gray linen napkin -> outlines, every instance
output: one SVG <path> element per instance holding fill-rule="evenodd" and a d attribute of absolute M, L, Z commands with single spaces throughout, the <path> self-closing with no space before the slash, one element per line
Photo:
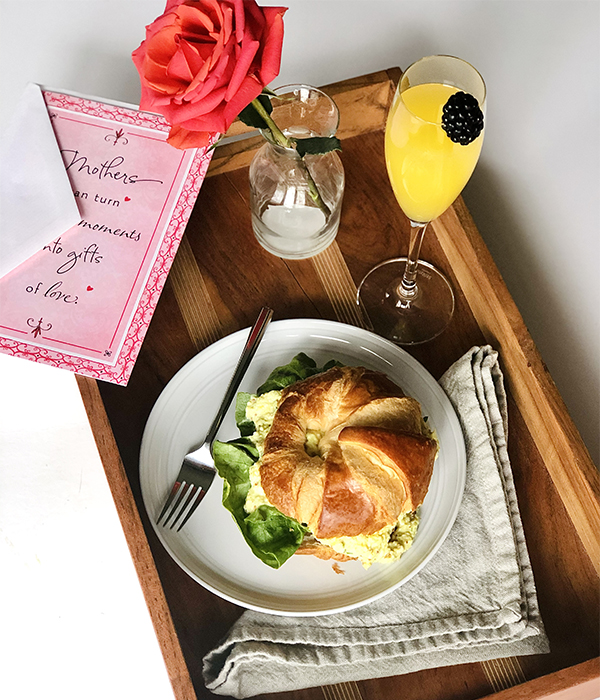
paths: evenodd
<path fill-rule="evenodd" d="M 507 450 L 507 412 L 506 397 L 497 353 L 489 346 L 472 348 L 445 373 L 440 382 L 460 417 L 467 449 L 467 481 L 462 503 L 451 533 L 430 562 L 412 579 L 382 599 L 352 611 L 320 617 L 288 618 L 246 610 L 224 640 L 203 658 L 206 686 L 214 693 L 239 698 L 353 680 L 398 675 L 427 668 L 487 660 L 495 658 L 548 652 L 549 648 L 538 607 L 534 581 L 525 542 Z"/>

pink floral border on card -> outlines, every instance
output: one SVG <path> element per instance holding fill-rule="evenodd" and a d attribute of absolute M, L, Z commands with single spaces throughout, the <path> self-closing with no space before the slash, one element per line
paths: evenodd
<path fill-rule="evenodd" d="M 206 148 L 195 152 L 161 244 L 127 331 L 116 361 L 106 364 L 62 352 L 42 348 L 35 345 L 6 338 L 0 338 L 0 348 L 6 354 L 68 370 L 75 373 L 125 386 L 132 372 L 143 341 L 193 208 L 212 156 L 212 148 Z M 139 111 L 134 107 L 128 107 L 51 91 L 44 91 L 44 98 L 48 107 L 62 108 L 72 112 L 78 112 L 119 123 L 138 126 L 168 133 L 169 126 L 162 116 Z"/>

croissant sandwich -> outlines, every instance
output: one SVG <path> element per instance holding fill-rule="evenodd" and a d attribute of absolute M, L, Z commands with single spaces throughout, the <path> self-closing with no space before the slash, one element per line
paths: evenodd
<path fill-rule="evenodd" d="M 357 559 L 365 566 L 398 558 L 412 543 L 418 524 L 418 510 L 428 490 L 438 445 L 422 416 L 419 402 L 408 396 L 384 374 L 362 367 L 336 366 L 309 375 L 284 387 L 246 396 L 238 403 L 237 424 L 246 425 L 247 436 L 241 439 L 248 456 L 247 472 L 249 485 L 243 501 L 244 523 L 241 532 L 258 534 L 273 549 L 270 537 L 279 538 L 278 529 L 267 524 L 272 516 L 294 541 L 292 553 L 314 555 L 320 558 L 342 561 Z M 249 542 L 256 552 L 256 543 Z"/>

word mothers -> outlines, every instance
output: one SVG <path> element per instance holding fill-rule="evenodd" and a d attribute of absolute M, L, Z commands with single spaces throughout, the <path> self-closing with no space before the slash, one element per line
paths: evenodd
<path fill-rule="evenodd" d="M 125 162 L 124 156 L 117 156 L 100 164 L 91 164 L 86 156 L 80 154 L 78 150 L 74 149 L 62 149 L 61 154 L 66 155 L 65 163 L 67 172 L 72 168 L 77 172 L 96 177 L 100 180 L 110 178 L 114 181 L 120 181 L 123 185 L 136 184 L 142 182 L 152 182 L 163 184 L 163 180 L 148 178 L 142 178 L 137 174 L 130 174 L 120 169 Z"/>
<path fill-rule="evenodd" d="M 128 238 L 129 240 L 138 241 L 141 239 L 141 233 L 135 229 L 129 231 L 119 228 L 112 228 L 105 225 L 97 223 L 93 224 L 83 219 L 79 222 L 78 226 L 102 233 L 107 233 L 115 236 Z"/>

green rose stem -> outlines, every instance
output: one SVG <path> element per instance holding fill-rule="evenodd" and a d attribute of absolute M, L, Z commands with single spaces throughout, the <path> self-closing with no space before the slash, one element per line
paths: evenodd
<path fill-rule="evenodd" d="M 258 98 L 252 100 L 252 105 L 267 125 L 276 143 L 284 148 L 293 149 L 294 145 L 292 140 L 288 139 L 276 124 L 261 103 Z M 310 196 L 327 218 L 331 213 L 329 208 L 322 198 L 315 182 L 302 156 L 299 156 L 299 164 L 305 175 L 308 184 Z"/>

